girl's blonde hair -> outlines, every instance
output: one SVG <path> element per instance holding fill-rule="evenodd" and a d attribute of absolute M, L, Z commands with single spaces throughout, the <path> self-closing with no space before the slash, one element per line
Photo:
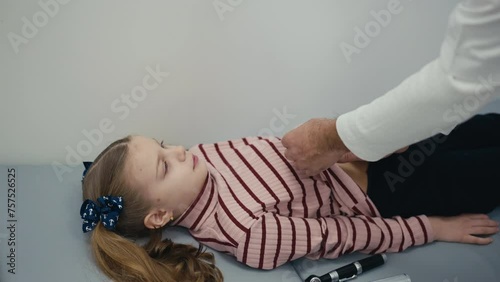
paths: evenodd
<path fill-rule="evenodd" d="M 100 222 L 91 233 L 91 247 L 98 266 L 105 274 L 115 281 L 145 281 L 149 282 L 182 281 L 223 281 L 222 272 L 215 266 L 214 254 L 205 252 L 200 244 L 198 249 L 190 245 L 176 244 L 168 239 L 162 240 L 162 229 L 148 230 L 144 225 L 144 219 L 147 214 L 150 205 L 138 191 L 137 187 L 131 187 L 125 179 L 124 169 L 128 154 L 128 145 L 131 140 L 131 135 L 111 143 L 95 160 L 89 169 L 83 181 L 83 199 L 90 199 L 96 203 L 98 197 L 109 195 L 123 197 L 124 207 L 120 215 L 115 231 L 108 231 Z M 144 246 L 140 246 L 127 237 L 136 238 L 149 235 L 151 239 Z"/>

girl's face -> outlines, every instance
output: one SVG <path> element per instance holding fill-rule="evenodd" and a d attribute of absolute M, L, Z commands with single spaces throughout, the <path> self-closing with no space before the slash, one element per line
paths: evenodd
<path fill-rule="evenodd" d="M 201 159 L 186 150 L 181 146 L 176 146 L 162 145 L 153 139 L 148 138 L 141 136 L 133 136 L 129 145 L 129 153 L 125 169 L 128 180 L 133 188 L 141 189 L 141 192 L 151 205 L 150 212 L 145 219 L 145 225 L 149 228 L 154 228 L 160 226 L 164 226 L 171 218 L 180 216 L 190 205 L 198 195 L 206 179 L 208 173 L 206 163 Z"/>

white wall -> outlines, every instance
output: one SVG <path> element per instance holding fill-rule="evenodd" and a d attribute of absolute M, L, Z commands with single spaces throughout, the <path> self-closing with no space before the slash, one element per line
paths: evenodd
<path fill-rule="evenodd" d="M 148 135 L 175 144 L 191 145 L 265 133 L 264 128 L 272 129 L 278 137 L 311 117 L 333 117 L 370 101 L 395 86 L 403 79 L 437 56 L 449 13 L 457 1 L 422 1 L 400 0 L 400 14 L 392 14 L 390 22 L 375 35 L 367 46 L 347 60 L 340 48 L 342 42 L 354 45 L 355 27 L 363 29 L 375 18 L 369 13 L 386 9 L 390 0 L 362 1 L 237 0 L 181 1 L 72 1 L 54 6 L 55 0 L 28 1 L 2 0 L 0 4 L 0 164 L 25 164 L 58 163 L 71 166 L 74 159 L 67 159 L 68 152 L 74 150 L 83 159 L 92 159 L 112 141 L 130 133 Z M 120 101 L 122 95 L 129 95 L 141 85 L 148 66 L 154 68 L 170 73 L 133 108 Z M 82 132 L 99 129 L 99 123 L 107 118 L 114 128 L 103 135 L 103 140 L 92 145 Z M 276 116 L 284 109 L 295 118 L 284 119 L 286 127 Z M 54 11 L 44 24 L 44 3 L 52 3 L 48 9 Z M 225 4 L 232 9 L 219 15 L 214 4 Z M 40 26 L 36 32 L 26 28 L 23 18 Z M 129 109 L 128 115 L 111 107 L 116 99 L 118 106 Z"/>

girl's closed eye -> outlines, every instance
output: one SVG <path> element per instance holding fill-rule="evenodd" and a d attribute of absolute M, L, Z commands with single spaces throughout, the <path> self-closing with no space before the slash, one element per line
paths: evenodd
<path fill-rule="evenodd" d="M 164 162 L 165 170 L 165 174 L 166 174 L 168 170 L 168 166 L 166 161 Z M 164 140 L 162 140 L 160 144 L 161 147 L 164 148 L 165 148 L 164 144 L 163 146 Z"/>

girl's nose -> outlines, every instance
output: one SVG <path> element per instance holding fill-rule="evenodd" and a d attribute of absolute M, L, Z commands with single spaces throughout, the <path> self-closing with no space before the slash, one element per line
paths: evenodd
<path fill-rule="evenodd" d="M 181 146 L 175 146 L 173 149 L 173 151 L 180 161 L 185 161 L 186 155 L 186 151 L 185 147 Z"/>

